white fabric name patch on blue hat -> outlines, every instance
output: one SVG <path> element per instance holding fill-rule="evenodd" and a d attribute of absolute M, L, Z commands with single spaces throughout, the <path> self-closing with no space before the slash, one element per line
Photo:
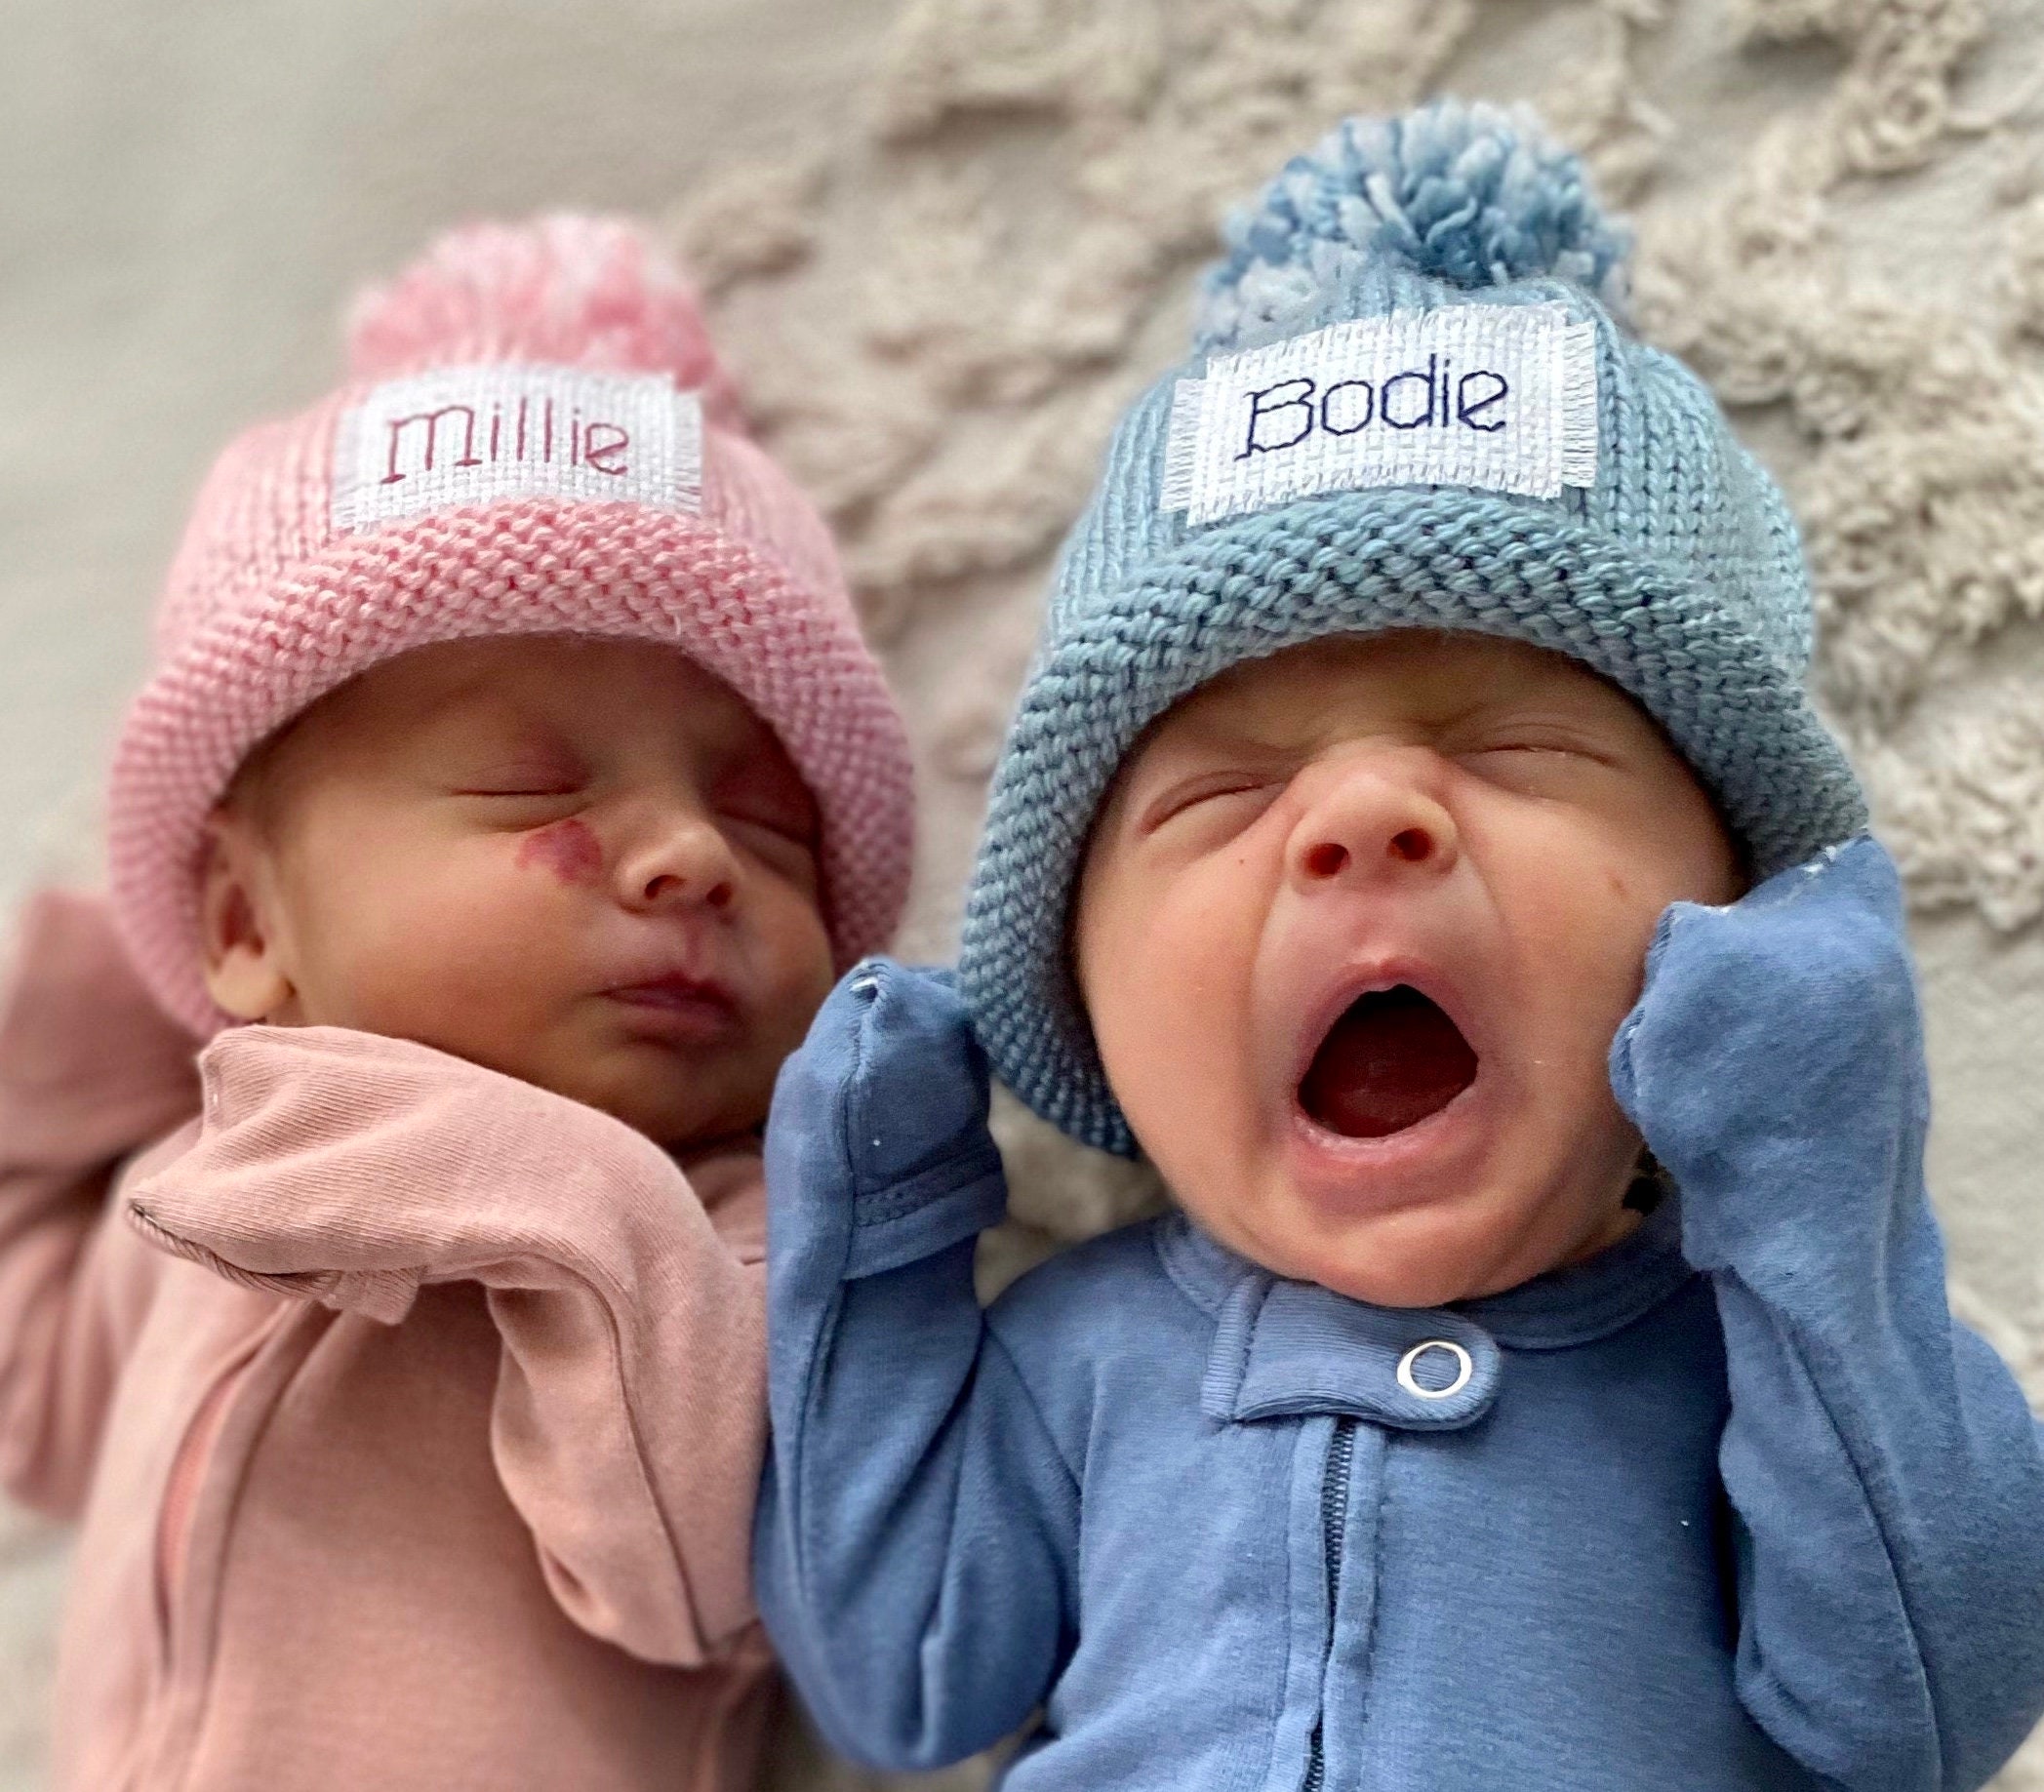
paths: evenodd
<path fill-rule="evenodd" d="M 1553 498 L 1565 488 L 1594 485 L 1599 460 L 1595 324 L 1574 322 L 1563 304 L 1516 306 L 1486 302 L 1353 320 L 1210 362 L 1204 378 L 1178 382 L 1159 507 L 1183 513 L 1194 526 L 1330 491 L 1390 485 L 1449 486 Z"/>
<path fill-rule="evenodd" d="M 625 500 L 668 510 L 695 512 L 701 508 L 702 424 L 700 398 L 661 375 L 619 375 L 573 367 L 499 363 L 447 368 L 380 384 L 340 417 L 335 442 L 332 512 L 336 531 L 358 534 L 414 514 L 533 497 L 587 501 Z"/>

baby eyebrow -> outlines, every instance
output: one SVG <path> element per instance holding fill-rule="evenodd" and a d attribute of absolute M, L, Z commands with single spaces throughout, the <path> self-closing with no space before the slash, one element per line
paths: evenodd
<path fill-rule="evenodd" d="M 584 757 L 567 730 L 550 718 L 493 697 L 487 703 L 448 704 L 417 734 L 422 747 L 440 758 L 491 765 L 580 765 Z"/>
<path fill-rule="evenodd" d="M 544 782 L 550 785 L 579 785 L 588 780 L 589 768 L 579 756 L 564 752 L 541 750 L 516 750 L 485 757 L 465 755 L 443 763 L 446 776 L 463 789 L 482 789 L 504 782 Z"/>

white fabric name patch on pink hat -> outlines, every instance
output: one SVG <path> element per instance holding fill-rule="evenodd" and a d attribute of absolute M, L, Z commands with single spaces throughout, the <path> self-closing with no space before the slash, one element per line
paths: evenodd
<path fill-rule="evenodd" d="M 1575 322 L 1561 305 L 1465 304 L 1354 320 L 1211 361 L 1204 378 L 1178 382 L 1159 505 L 1196 525 L 1330 491 L 1390 485 L 1449 486 L 1547 498 L 1595 483 L 1598 454 L 1595 326 Z"/>
<path fill-rule="evenodd" d="M 581 501 L 625 500 L 671 511 L 701 510 L 702 409 L 696 393 L 678 390 L 664 375 L 616 375 L 570 367 L 514 364 L 481 364 L 447 368 L 380 384 L 340 418 L 334 446 L 333 523 L 338 533 L 362 533 L 406 516 L 524 498 L 550 497 Z"/>

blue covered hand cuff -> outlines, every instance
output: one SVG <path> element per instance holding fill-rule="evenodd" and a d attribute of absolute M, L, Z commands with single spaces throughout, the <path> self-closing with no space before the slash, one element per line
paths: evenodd
<path fill-rule="evenodd" d="M 770 1178 L 797 1177 L 806 1192 L 849 1206 L 853 1226 L 846 1277 L 869 1275 L 928 1256 L 999 1221 L 1006 1208 L 1000 1160 L 987 1126 L 990 1074 L 949 972 L 907 968 L 877 957 L 855 966 L 826 1000 L 805 1043 L 783 1067 L 777 1089 L 768 1143 Z"/>

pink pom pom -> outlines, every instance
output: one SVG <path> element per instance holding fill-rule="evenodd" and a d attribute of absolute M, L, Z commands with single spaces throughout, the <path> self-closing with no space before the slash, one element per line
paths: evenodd
<path fill-rule="evenodd" d="M 680 387 L 701 392 L 707 420 L 730 430 L 743 427 L 734 388 L 714 353 L 694 288 L 639 227 L 621 219 L 557 213 L 520 225 L 476 223 L 448 234 L 387 285 L 365 292 L 354 306 L 348 330 L 351 372 L 361 379 L 383 379 L 441 366 L 507 360 L 670 374 Z"/>

